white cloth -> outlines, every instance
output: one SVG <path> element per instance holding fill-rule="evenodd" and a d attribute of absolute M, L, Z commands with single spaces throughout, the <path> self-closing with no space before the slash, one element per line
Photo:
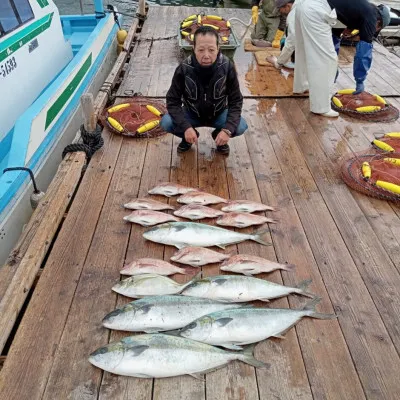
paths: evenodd
<path fill-rule="evenodd" d="M 285 40 L 285 44 L 283 49 L 277 60 L 278 64 L 283 65 L 290 61 L 292 55 L 295 49 L 295 13 L 296 1 L 293 5 L 291 10 L 287 16 L 286 22 L 288 29 L 287 35 Z"/>
<path fill-rule="evenodd" d="M 293 91 L 299 94 L 309 89 L 310 105 L 310 110 L 315 113 L 325 113 L 331 110 L 331 102 L 330 98 L 338 66 L 338 59 L 334 47 L 332 36 L 332 26 L 337 23 L 336 12 L 331 8 L 326 0 L 296 0 L 295 29 L 296 66 L 294 77 L 294 86 Z"/>

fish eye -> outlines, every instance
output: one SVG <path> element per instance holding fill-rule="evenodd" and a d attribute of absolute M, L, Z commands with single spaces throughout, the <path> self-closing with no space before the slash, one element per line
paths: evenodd
<path fill-rule="evenodd" d="M 194 329 L 197 325 L 198 324 L 194 322 L 190 324 L 187 326 L 187 329 Z"/>

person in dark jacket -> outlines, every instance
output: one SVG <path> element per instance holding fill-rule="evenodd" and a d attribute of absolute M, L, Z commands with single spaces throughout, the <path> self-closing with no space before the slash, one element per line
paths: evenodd
<path fill-rule="evenodd" d="M 197 142 L 199 134 L 195 128 L 203 126 L 216 128 L 211 134 L 217 146 L 217 151 L 223 154 L 229 154 L 229 148 L 228 141 L 232 138 L 243 134 L 248 127 L 246 122 L 241 116 L 243 102 L 236 71 L 232 62 L 219 51 L 218 35 L 212 27 L 204 26 L 195 31 L 194 38 L 194 54 L 185 59 L 176 69 L 169 89 L 166 96 L 168 114 L 163 116 L 160 124 L 163 129 L 181 138 L 181 142 L 178 146 L 177 152 L 187 152 L 193 144 Z"/>
<path fill-rule="evenodd" d="M 352 31 L 355 29 L 359 30 L 360 40 L 356 47 L 356 54 L 354 60 L 353 73 L 356 83 L 356 88 L 355 95 L 365 91 L 364 82 L 372 63 L 372 58 L 373 40 L 379 33 L 381 29 L 387 26 L 390 22 L 390 11 L 389 7 L 382 5 L 377 6 L 370 3 L 366 0 L 355 0 L 351 1 L 345 0 L 327 0 L 330 7 L 336 10 L 338 20 L 347 27 L 347 30 Z M 333 28 L 333 36 L 336 53 L 339 53 L 340 43 L 340 39 L 343 29 L 337 29 Z"/>

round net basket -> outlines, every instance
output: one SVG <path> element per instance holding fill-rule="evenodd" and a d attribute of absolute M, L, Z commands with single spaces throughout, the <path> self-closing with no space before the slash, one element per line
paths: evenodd
<path fill-rule="evenodd" d="M 143 97 L 133 97 L 122 103 L 114 105 L 104 110 L 99 119 L 103 126 L 107 126 L 112 132 L 125 136 L 137 138 L 149 138 L 158 137 L 167 133 L 163 130 L 159 124 L 162 116 L 167 112 L 165 104 L 163 102 Z"/>
<path fill-rule="evenodd" d="M 347 90 L 340 91 L 333 96 L 331 101 L 331 105 L 334 110 L 358 119 L 370 122 L 389 122 L 397 120 L 399 116 L 399 110 L 395 107 L 388 103 L 382 97 L 365 92 L 355 95 L 345 92 L 353 92 L 355 89 L 345 89 Z"/>

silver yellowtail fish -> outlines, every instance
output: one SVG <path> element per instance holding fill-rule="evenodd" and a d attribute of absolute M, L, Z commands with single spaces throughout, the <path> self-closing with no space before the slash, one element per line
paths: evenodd
<path fill-rule="evenodd" d="M 146 334 L 128 337 L 100 348 L 90 355 L 89 362 L 97 367 L 114 374 L 144 378 L 161 378 L 177 376 L 188 374 L 201 379 L 200 375 L 220 368 L 234 360 L 238 360 L 259 368 L 268 368 L 269 365 L 255 359 L 252 352 L 253 348 L 251 347 L 242 352 L 235 352 L 223 350 L 209 345 L 184 338 L 161 334 Z"/>
<path fill-rule="evenodd" d="M 243 304 L 227 303 L 218 302 L 213 300 L 200 298 L 176 295 L 164 295 L 160 296 L 151 296 L 131 302 L 109 313 L 103 320 L 103 326 L 110 329 L 137 332 L 143 331 L 147 333 L 151 333 L 177 329 L 184 327 L 201 316 L 218 311 L 247 306 Z"/>
<path fill-rule="evenodd" d="M 119 282 L 111 288 L 112 290 L 127 297 L 136 298 L 140 298 L 146 296 L 173 294 L 179 293 L 189 285 L 197 280 L 197 276 L 185 284 L 180 284 L 170 278 L 156 274 L 144 274 L 140 275 L 135 275 Z"/>
<path fill-rule="evenodd" d="M 148 240 L 159 243 L 174 246 L 179 249 L 190 246 L 203 247 L 207 247 L 216 246 L 224 249 L 228 245 L 239 243 L 248 240 L 252 240 L 264 245 L 271 245 L 263 240 L 263 236 L 268 233 L 268 229 L 254 234 L 246 234 L 233 231 L 218 227 L 205 224 L 189 222 L 173 222 L 159 225 L 144 232 L 143 237 Z"/>
<path fill-rule="evenodd" d="M 247 276 L 237 275 L 221 275 L 219 276 L 207 277 L 197 280 L 187 287 L 181 293 L 182 295 L 207 298 L 227 302 L 245 302 L 259 300 L 267 302 L 271 299 L 282 297 L 294 293 L 308 297 L 316 297 L 305 291 L 311 282 L 311 280 L 303 281 L 296 287 L 288 287 L 264 280 Z"/>
<path fill-rule="evenodd" d="M 240 350 L 243 345 L 254 343 L 264 340 L 270 337 L 282 338 L 284 333 L 305 317 L 320 319 L 332 319 L 337 317 L 333 314 L 324 314 L 318 313 L 315 309 L 316 304 L 322 299 L 316 297 L 302 309 L 293 310 L 289 309 L 253 308 L 248 308 L 234 309 L 215 312 L 201 317 L 176 333 L 183 337 L 210 344 L 236 350 Z"/>

